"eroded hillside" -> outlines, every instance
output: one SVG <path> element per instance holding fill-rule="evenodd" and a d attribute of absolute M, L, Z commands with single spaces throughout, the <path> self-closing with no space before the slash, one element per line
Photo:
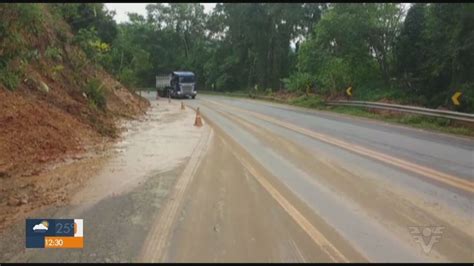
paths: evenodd
<path fill-rule="evenodd" d="M 140 97 L 122 85 L 96 64 L 94 64 L 76 44 L 69 25 L 47 4 L 0 4 L 0 27 L 0 178 L 11 178 L 18 175 L 30 175 L 38 173 L 45 163 L 55 161 L 84 150 L 92 145 L 117 136 L 117 119 L 121 117 L 130 118 L 143 113 L 149 105 L 148 101 Z"/>

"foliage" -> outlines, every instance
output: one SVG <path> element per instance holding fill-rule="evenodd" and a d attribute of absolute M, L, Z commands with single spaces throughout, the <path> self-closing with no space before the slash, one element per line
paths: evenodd
<path fill-rule="evenodd" d="M 33 59 L 39 59 L 39 53 L 34 50 L 28 50 L 27 43 L 22 35 L 30 31 L 37 34 L 42 18 L 41 14 L 35 18 L 35 15 L 39 9 L 38 6 L 30 4 L 26 5 L 16 4 L 0 4 L 0 15 L 2 19 L 0 22 L 0 81 L 8 90 L 14 90 L 20 82 L 23 75 L 24 65 L 26 61 Z M 31 23 L 36 23 L 30 27 L 32 28 L 24 28 Z"/>
<path fill-rule="evenodd" d="M 301 96 L 297 98 L 290 100 L 289 103 L 294 105 L 309 108 L 319 108 L 324 106 L 324 102 L 319 96 L 315 96 L 314 95 L 310 96 Z"/>
<path fill-rule="evenodd" d="M 0 83 L 4 85 L 7 89 L 12 90 L 16 89 L 16 88 L 20 82 L 21 77 L 21 73 L 17 71 L 11 71 L 5 68 L 4 69 L 0 69 Z"/>
<path fill-rule="evenodd" d="M 148 4 L 146 17 L 129 12 L 129 22 L 116 24 L 110 11 L 102 3 L 55 3 L 48 6 L 56 18 L 63 18 L 70 26 L 75 36 L 72 42 L 81 47 L 89 60 L 80 60 L 85 64 L 89 62 L 101 65 L 127 86 L 152 87 L 156 74 L 166 74 L 174 70 L 191 70 L 197 74 L 198 88 L 220 91 L 246 91 L 259 87 L 260 91 L 286 89 L 299 94 L 306 92 L 309 83 L 320 96 L 343 94 L 348 85 L 353 87 L 354 99 L 376 100 L 385 99 L 434 107 L 444 106 L 461 111 L 474 111 L 472 86 L 474 79 L 474 4 L 468 3 L 442 4 L 356 3 L 218 3 L 210 14 L 205 13 L 203 5 L 195 3 Z M 9 73 L 6 69 L 22 72 L 11 65 L 12 59 L 39 60 L 42 50 L 28 49 L 22 34 L 26 31 L 41 32 L 44 6 L 35 4 L 13 4 L 8 7 L 0 4 L 0 73 Z M 64 57 L 58 44 L 51 44 L 43 54 L 59 63 Z M 462 107 L 454 107 L 449 98 L 456 91 L 463 91 Z M 15 79 L 7 74 L 6 78 L 13 87 Z M 62 40 L 68 39 L 64 31 L 59 30 Z"/>
<path fill-rule="evenodd" d="M 354 4 L 342 4 L 331 4 L 314 28 L 314 34 L 301 45 L 298 53 L 297 72 L 314 75 L 323 92 L 336 92 L 343 93 L 349 83 L 358 91 L 366 90 L 362 93 L 356 93 L 355 98 L 370 98 L 375 101 L 384 98 L 421 104 L 429 107 L 450 106 L 450 96 L 458 89 L 470 95 L 464 85 L 473 82 L 474 64 L 470 63 L 474 58 L 474 14 L 474 4 L 415 4 L 410 7 L 403 22 L 402 19 L 404 11 L 399 4 L 388 3 Z M 466 96 L 462 111 L 474 110 L 468 103 L 472 102 L 471 96 Z M 366 88 L 372 88 L 373 92 L 367 91 Z"/>
<path fill-rule="evenodd" d="M 421 95 L 427 100 L 426 104 L 430 107 L 436 107 L 440 105 L 450 106 L 450 96 L 458 89 L 469 95 L 468 90 L 460 90 L 467 84 L 474 82 L 474 67 L 472 63 L 474 56 L 474 4 L 458 3 L 456 4 L 417 4 L 411 7 L 407 15 L 399 40 L 397 52 L 398 70 L 398 76 L 402 83 L 401 89 L 407 90 L 414 95 Z M 462 107 L 465 111 L 474 111 L 468 104 Z M 467 96 L 466 103 L 473 99 Z"/>
<path fill-rule="evenodd" d="M 75 36 L 72 43 L 79 45 L 89 58 L 95 63 L 102 61 L 106 53 L 110 50 L 110 46 L 102 41 L 99 37 L 95 28 L 84 28 L 79 30 L 79 31 Z"/>
<path fill-rule="evenodd" d="M 64 67 L 63 65 L 59 64 L 60 65 L 56 65 L 52 67 L 50 71 L 51 73 L 52 78 L 55 79 L 57 78 L 57 75 L 63 71 Z"/>
<path fill-rule="evenodd" d="M 82 29 L 89 29 L 94 28 L 97 32 L 97 36 L 104 42 L 110 44 L 116 38 L 117 32 L 116 23 L 113 18 L 114 13 L 106 10 L 103 3 L 56 3 L 52 5 L 54 10 L 64 18 L 71 26 L 74 32 L 77 33 Z"/>
<path fill-rule="evenodd" d="M 97 107 L 102 110 L 105 110 L 106 106 L 106 99 L 104 94 L 103 85 L 100 80 L 96 79 L 92 79 L 92 80 L 88 82 L 84 89 L 85 94 L 86 93 L 87 97 L 92 105 Z"/>
<path fill-rule="evenodd" d="M 15 18 L 15 22 L 18 26 L 35 35 L 38 36 L 42 30 L 41 26 L 44 20 L 44 12 L 41 6 L 36 4 L 29 4 L 17 3 L 15 4 L 8 4 L 8 7 L 5 7 L 5 12 L 9 12 L 11 16 Z"/>
<path fill-rule="evenodd" d="M 46 49 L 45 54 L 45 56 L 48 58 L 50 58 L 56 61 L 62 61 L 62 53 L 60 49 L 56 47 L 52 47 L 50 46 Z"/>
<path fill-rule="evenodd" d="M 391 61 L 388 51 L 392 49 L 394 36 L 397 31 L 398 24 L 391 19 L 391 15 L 398 12 L 397 8 L 391 4 L 334 4 L 331 9 L 324 14 L 321 20 L 314 28 L 314 35 L 302 45 L 298 58 L 298 67 L 300 71 L 308 72 L 315 76 L 323 92 L 342 92 L 350 85 L 359 85 L 374 81 L 378 79 L 389 80 L 390 70 L 388 66 Z"/>
<path fill-rule="evenodd" d="M 305 92 L 308 87 L 312 87 L 314 82 L 315 82 L 315 78 L 311 75 L 307 73 L 302 72 L 298 72 L 290 77 L 289 79 L 285 79 L 284 82 L 285 82 L 285 86 L 291 91 L 300 92 Z"/>

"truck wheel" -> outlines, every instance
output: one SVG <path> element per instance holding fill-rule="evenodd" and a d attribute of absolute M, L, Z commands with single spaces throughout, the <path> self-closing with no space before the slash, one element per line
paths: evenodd
<path fill-rule="evenodd" d="M 192 96 L 192 99 L 195 99 L 196 96 Z"/>

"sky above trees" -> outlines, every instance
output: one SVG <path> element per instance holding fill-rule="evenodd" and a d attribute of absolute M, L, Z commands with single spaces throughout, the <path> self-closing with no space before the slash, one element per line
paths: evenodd
<path fill-rule="evenodd" d="M 115 21 L 118 23 L 129 21 L 127 13 L 136 13 L 145 16 L 147 15 L 146 6 L 150 4 L 151 3 L 105 3 L 106 8 L 109 10 L 115 10 L 116 14 L 114 17 Z M 204 5 L 205 11 L 207 13 L 211 12 L 214 7 L 215 7 L 216 3 L 199 3 L 203 5 Z"/>

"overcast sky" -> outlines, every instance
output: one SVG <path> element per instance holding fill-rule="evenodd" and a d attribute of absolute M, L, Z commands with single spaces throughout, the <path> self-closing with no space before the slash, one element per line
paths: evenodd
<path fill-rule="evenodd" d="M 146 6 L 151 3 L 105 3 L 105 7 L 106 6 L 108 10 L 115 10 L 116 14 L 114 18 L 117 22 L 118 23 L 128 21 L 128 17 L 127 13 L 137 13 L 146 17 L 147 13 L 146 12 Z M 210 12 L 214 7 L 217 3 L 200 3 L 205 6 L 204 7 L 206 12 Z"/>

